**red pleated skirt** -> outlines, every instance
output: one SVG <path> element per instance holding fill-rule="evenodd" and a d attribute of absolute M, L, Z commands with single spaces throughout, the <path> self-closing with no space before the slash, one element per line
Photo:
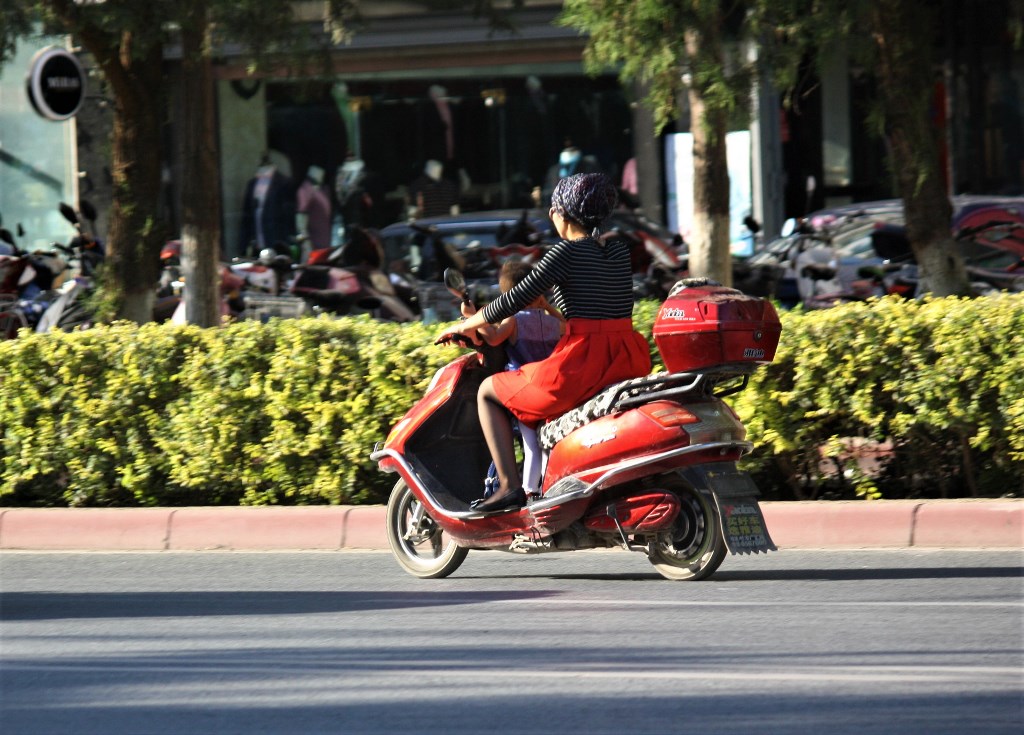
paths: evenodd
<path fill-rule="evenodd" d="M 633 329 L 631 318 L 612 320 L 571 319 L 567 322 L 565 333 L 548 358 L 528 364 L 517 370 L 494 374 L 492 380 L 496 395 L 518 420 L 530 427 L 560 415 L 591 398 L 604 388 L 614 383 L 646 375 L 651 369 L 649 344 L 644 337 Z"/>

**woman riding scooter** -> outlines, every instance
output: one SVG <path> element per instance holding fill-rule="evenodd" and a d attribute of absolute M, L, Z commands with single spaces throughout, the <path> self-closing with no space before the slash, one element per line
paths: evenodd
<path fill-rule="evenodd" d="M 483 432 L 498 473 L 499 486 L 492 496 L 474 502 L 471 507 L 477 512 L 496 513 L 517 509 L 526 503 L 516 460 L 510 412 L 522 423 L 531 427 L 572 409 L 610 384 L 646 375 L 651 368 L 648 342 L 632 326 L 633 291 L 629 247 L 620 240 L 599 241 L 599 228 L 617 204 L 617 190 L 607 175 L 594 173 L 573 175 L 560 180 L 554 189 L 549 214 L 561 240 L 548 251 L 529 276 L 476 314 L 442 332 L 437 341 L 446 342 L 458 334 L 478 342 L 477 329 L 487 324 L 495 324 L 516 313 L 551 288 L 554 306 L 567 318 L 566 332 L 549 358 L 512 371 L 498 373 L 483 380 L 478 395 L 478 409 Z"/>

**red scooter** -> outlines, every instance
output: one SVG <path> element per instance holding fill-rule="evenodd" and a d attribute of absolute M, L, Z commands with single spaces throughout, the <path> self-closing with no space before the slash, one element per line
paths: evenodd
<path fill-rule="evenodd" d="M 772 361 L 780 334 L 779 319 L 770 302 L 700 279 L 680 280 L 660 309 L 654 328 L 654 338 L 668 371 L 610 386 L 587 403 L 538 428 L 544 465 L 541 495 L 522 508 L 487 515 L 471 510 L 468 503 L 482 495 L 490 457 L 478 420 L 475 395 L 483 378 L 504 366 L 504 356 L 483 344 L 440 369 L 421 398 L 392 429 L 385 442 L 370 454 L 381 470 L 400 474 L 387 506 L 387 536 L 396 559 L 407 572 L 422 578 L 446 577 L 460 566 L 470 549 L 494 549 L 527 554 L 613 546 L 645 554 L 661 575 L 675 581 L 707 578 L 720 566 L 726 554 L 774 550 L 751 479 L 735 463 L 751 447 L 741 421 L 721 398 L 743 388 L 756 365 Z M 445 282 L 454 291 L 460 289 L 461 276 Z"/>

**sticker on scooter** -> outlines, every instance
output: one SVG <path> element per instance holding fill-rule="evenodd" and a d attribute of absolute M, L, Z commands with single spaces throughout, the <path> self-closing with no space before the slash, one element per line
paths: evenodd
<path fill-rule="evenodd" d="M 758 348 L 745 348 L 743 354 L 743 359 L 763 359 L 765 356 L 765 350 Z"/>
<path fill-rule="evenodd" d="M 686 321 L 695 321 L 697 320 L 695 316 L 688 316 L 686 310 L 681 308 L 665 308 L 661 314 L 661 318 L 668 319 Z"/>
<path fill-rule="evenodd" d="M 585 436 L 580 442 L 583 446 L 589 449 L 596 445 L 608 442 L 616 439 L 616 434 L 615 427 L 613 426 L 609 429 L 602 429 L 602 433 L 589 432 L 595 436 Z"/>

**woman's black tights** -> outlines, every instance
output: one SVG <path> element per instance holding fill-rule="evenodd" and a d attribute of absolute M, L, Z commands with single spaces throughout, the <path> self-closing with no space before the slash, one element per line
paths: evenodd
<path fill-rule="evenodd" d="M 507 492 L 520 488 L 522 483 L 515 454 L 515 443 L 511 415 L 498 398 L 495 392 L 491 377 L 482 382 L 478 395 L 478 408 L 480 423 L 498 475 L 499 487 L 495 492 L 495 497 L 503 497 Z"/>

